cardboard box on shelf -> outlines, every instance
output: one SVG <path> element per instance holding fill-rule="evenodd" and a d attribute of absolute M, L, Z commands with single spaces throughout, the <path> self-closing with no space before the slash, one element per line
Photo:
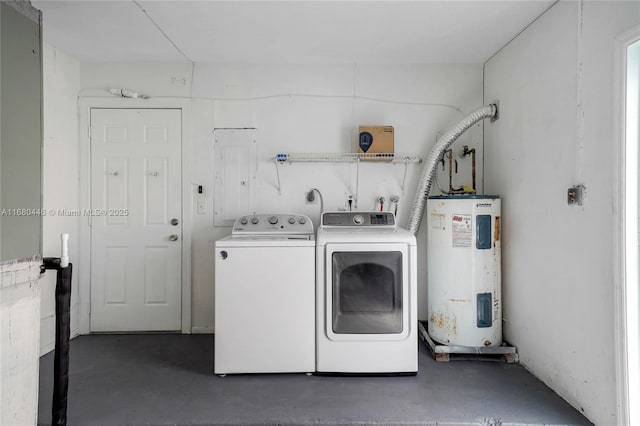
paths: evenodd
<path fill-rule="evenodd" d="M 358 153 L 368 154 L 361 159 L 368 161 L 389 161 L 393 160 L 394 146 L 394 130 L 393 126 L 359 126 Z"/>

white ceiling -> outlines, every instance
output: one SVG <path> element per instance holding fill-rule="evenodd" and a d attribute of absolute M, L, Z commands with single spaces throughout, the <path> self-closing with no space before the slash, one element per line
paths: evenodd
<path fill-rule="evenodd" d="M 236 64 L 262 64 L 285 63 L 314 64 L 363 63 L 387 64 L 483 62 L 503 46 L 551 5 L 552 1 L 237 1 L 47 1 L 31 1 L 43 14 L 45 41 L 83 61 L 181 61 L 186 59 L 197 62 Z"/>

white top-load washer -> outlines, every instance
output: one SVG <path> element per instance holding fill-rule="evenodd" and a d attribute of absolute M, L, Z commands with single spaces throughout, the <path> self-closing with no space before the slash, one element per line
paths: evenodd
<path fill-rule="evenodd" d="M 397 227 L 394 214 L 387 212 L 325 212 L 322 216 L 316 239 L 316 339 L 317 348 L 316 371 L 320 373 L 375 374 L 415 374 L 418 368 L 417 329 L 417 258 L 415 237 L 407 231 Z"/>
<path fill-rule="evenodd" d="M 295 214 L 258 214 L 239 217 L 234 224 L 231 236 L 215 241 L 215 320 L 214 373 L 220 375 L 236 373 L 260 373 L 311 372 L 315 370 L 315 244 L 313 224 L 307 216 Z"/>

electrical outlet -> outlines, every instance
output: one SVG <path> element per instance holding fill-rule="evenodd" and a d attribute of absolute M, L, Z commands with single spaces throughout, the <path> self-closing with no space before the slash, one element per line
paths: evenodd
<path fill-rule="evenodd" d="M 350 211 L 355 210 L 355 203 L 353 195 L 349 193 L 345 193 L 345 209 L 346 211 Z"/>
<path fill-rule="evenodd" d="M 206 200 L 205 198 L 199 197 L 197 200 L 197 214 L 198 214 L 202 215 L 207 213 L 207 205 Z"/>
<path fill-rule="evenodd" d="M 576 185 L 567 189 L 567 201 L 569 205 L 577 205 L 581 206 L 583 204 L 583 200 L 585 196 L 586 188 L 582 185 Z"/>
<path fill-rule="evenodd" d="M 305 204 L 317 204 L 318 200 L 318 196 L 316 195 L 315 191 L 311 190 L 305 192 Z"/>

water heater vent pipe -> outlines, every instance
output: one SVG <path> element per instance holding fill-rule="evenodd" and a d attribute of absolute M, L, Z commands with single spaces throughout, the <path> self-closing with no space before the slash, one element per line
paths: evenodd
<path fill-rule="evenodd" d="M 479 108 L 475 110 L 454 125 L 437 140 L 426 161 L 420 178 L 415 198 L 410 214 L 407 228 L 413 235 L 417 235 L 421 224 L 423 214 L 437 166 L 439 160 L 443 152 L 449 148 L 464 132 L 478 122 L 486 118 L 491 118 L 497 115 L 497 107 L 494 103 Z"/>

